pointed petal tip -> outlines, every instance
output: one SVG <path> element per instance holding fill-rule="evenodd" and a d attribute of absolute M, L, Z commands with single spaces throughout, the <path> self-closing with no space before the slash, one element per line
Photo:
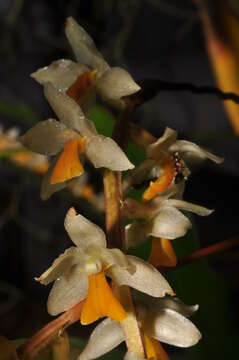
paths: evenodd
<path fill-rule="evenodd" d="M 68 211 L 66 216 L 68 216 L 73 217 L 77 215 L 77 213 L 74 207 L 71 207 Z"/>
<path fill-rule="evenodd" d="M 68 18 L 67 16 L 65 23 L 65 27 L 71 26 L 70 25 L 73 20 L 74 21 L 73 17 L 69 16 Z"/>

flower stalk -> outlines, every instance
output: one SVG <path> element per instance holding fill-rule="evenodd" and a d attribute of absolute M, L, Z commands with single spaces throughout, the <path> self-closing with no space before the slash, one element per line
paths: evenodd
<path fill-rule="evenodd" d="M 65 312 L 57 318 L 51 321 L 30 338 L 25 344 L 18 349 L 19 356 L 21 360 L 28 360 L 32 359 L 43 349 L 52 342 L 56 340 L 60 336 L 61 336 L 64 330 L 71 325 L 76 322 L 80 319 L 83 302 L 79 303 Z"/>
<path fill-rule="evenodd" d="M 121 204 L 123 200 L 122 193 L 121 172 L 114 172 L 110 170 L 105 170 L 104 177 L 105 210 L 106 212 L 106 226 L 108 242 L 109 247 L 115 246 L 125 251 L 125 231 Z M 128 286 L 115 287 L 115 292 L 124 308 L 127 312 L 127 318 L 121 323 L 125 337 L 128 350 L 135 353 L 139 356 L 144 357 L 145 354 L 142 336 L 138 323 L 130 290 Z M 133 109 L 129 105 L 121 114 L 117 122 L 116 122 L 113 134 L 116 141 L 121 147 L 125 147 L 127 144 L 126 135 L 127 137 L 128 121 L 129 115 Z"/>

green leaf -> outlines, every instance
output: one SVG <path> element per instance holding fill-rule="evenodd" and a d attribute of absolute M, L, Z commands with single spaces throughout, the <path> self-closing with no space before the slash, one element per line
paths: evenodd
<path fill-rule="evenodd" d="M 2 100 L 0 102 L 0 115 L 6 116 L 14 120 L 18 120 L 24 125 L 29 127 L 39 120 L 38 116 L 37 115 L 31 107 L 21 102 L 10 102 Z"/>
<path fill-rule="evenodd" d="M 94 123 L 98 132 L 103 135 L 111 137 L 114 126 L 114 120 L 113 115 L 110 114 L 106 109 L 101 106 L 94 106 L 92 110 L 90 112 L 90 118 Z"/>

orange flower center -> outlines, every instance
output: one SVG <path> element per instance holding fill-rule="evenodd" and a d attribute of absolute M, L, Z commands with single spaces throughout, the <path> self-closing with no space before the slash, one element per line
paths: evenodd
<path fill-rule="evenodd" d="M 144 192 L 142 197 L 144 201 L 148 201 L 152 199 L 158 194 L 162 192 L 168 188 L 168 187 L 172 182 L 174 178 L 175 173 L 174 160 L 172 156 L 170 156 L 160 163 L 160 165 L 163 169 L 163 173 L 155 182 L 151 181 L 149 186 Z"/>
<path fill-rule="evenodd" d="M 84 146 L 84 142 L 82 138 L 77 137 L 70 140 L 66 143 L 62 152 L 56 163 L 54 168 L 50 179 L 50 183 L 53 184 L 59 183 L 81 175 L 84 171 L 83 167 L 80 161 L 79 154 L 83 152 Z"/>
<path fill-rule="evenodd" d="M 93 71 L 87 70 L 77 78 L 75 82 L 70 86 L 66 93 L 69 96 L 78 104 L 81 105 L 85 97 L 89 94 L 92 87 L 95 75 L 95 70 L 91 70 Z"/>
<path fill-rule="evenodd" d="M 150 255 L 147 261 L 155 267 L 160 267 L 158 266 L 167 267 L 172 267 L 176 266 L 177 262 L 176 254 L 175 253 L 170 240 L 163 238 L 157 238 L 153 237 L 152 242 L 152 247 Z"/>
<path fill-rule="evenodd" d="M 170 360 L 169 357 L 163 348 L 159 341 L 156 340 L 148 337 L 145 333 L 143 333 L 145 349 L 146 353 L 147 359 L 153 358 L 155 360 Z"/>
<path fill-rule="evenodd" d="M 81 324 L 86 325 L 91 323 L 103 317 L 110 317 L 112 320 L 121 321 L 126 317 L 126 313 L 122 306 L 118 300 L 114 295 L 106 279 L 103 271 L 99 272 L 99 273 L 89 276 L 89 284 L 88 295 L 83 305 L 81 316 Z"/>

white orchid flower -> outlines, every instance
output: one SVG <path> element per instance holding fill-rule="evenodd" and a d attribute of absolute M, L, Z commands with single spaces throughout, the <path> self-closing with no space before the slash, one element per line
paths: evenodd
<path fill-rule="evenodd" d="M 128 217 L 135 220 L 126 226 L 126 241 L 127 247 L 138 245 L 146 241 L 147 237 L 152 236 L 156 238 L 163 238 L 172 240 L 184 236 L 191 227 L 191 222 L 180 210 L 188 211 L 201 216 L 209 216 L 213 211 L 201 206 L 190 203 L 177 198 L 171 198 L 171 196 L 175 197 L 177 194 L 168 192 L 168 194 L 164 196 L 158 196 L 153 200 L 146 202 L 139 202 L 128 197 L 124 202 L 123 206 L 124 214 Z"/>
<path fill-rule="evenodd" d="M 103 167 L 116 171 L 122 171 L 134 168 L 134 166 L 128 159 L 116 142 L 110 138 L 98 134 L 92 122 L 86 118 L 78 105 L 69 97 L 55 88 L 50 83 L 45 86 L 44 91 L 47 100 L 58 117 L 60 122 L 54 119 L 50 119 L 40 122 L 20 138 L 23 145 L 33 151 L 42 154 L 49 156 L 58 155 L 58 157 L 52 164 L 42 184 L 42 198 L 47 199 L 52 193 L 61 189 L 65 186 L 65 181 L 69 180 L 74 177 L 80 176 L 84 170 L 80 160 L 80 156 L 84 156 L 97 168 Z"/>
<path fill-rule="evenodd" d="M 92 90 L 101 96 L 105 100 L 113 101 L 118 100 L 122 97 L 133 94 L 141 89 L 135 82 L 129 73 L 125 70 L 119 67 L 110 67 L 101 54 L 97 49 L 93 40 L 79 24 L 70 16 L 66 23 L 66 36 L 72 48 L 78 63 L 72 61 L 63 59 L 54 62 L 48 66 L 40 69 L 31 75 L 40 83 L 44 85 L 49 81 L 60 90 L 66 92 L 78 102 L 84 109 L 84 103 L 90 99 L 92 94 Z"/>
<path fill-rule="evenodd" d="M 186 180 L 190 172 L 186 165 L 184 160 L 192 158 L 209 159 L 219 164 L 223 161 L 223 158 L 219 157 L 191 142 L 184 140 L 177 140 L 177 132 L 170 128 L 166 128 L 164 133 L 158 140 L 147 147 L 146 150 L 147 159 L 138 167 L 133 170 L 128 176 L 125 181 L 124 188 L 125 190 L 135 183 L 140 183 L 144 180 L 157 179 L 156 181 L 151 181 L 149 186 L 143 194 L 143 200 L 148 201 L 169 188 L 172 184 L 179 183 L 184 180 Z"/>
<path fill-rule="evenodd" d="M 37 280 L 44 285 L 54 281 L 47 303 L 48 311 L 51 315 L 56 315 L 70 308 L 83 300 L 85 300 L 82 310 L 81 317 L 81 323 L 87 324 L 92 322 L 103 316 L 108 316 L 116 320 L 121 321 L 125 316 L 125 312 L 118 300 L 114 295 L 107 282 L 105 276 L 109 276 L 117 286 L 126 285 L 155 297 L 162 297 L 168 294 L 174 294 L 168 283 L 160 273 L 151 265 L 133 256 L 126 256 L 118 249 L 106 249 L 106 238 L 104 233 L 99 227 L 88 220 L 71 208 L 68 212 L 65 219 L 65 228 L 73 242 L 76 246 L 68 249 L 54 261 L 50 268 L 43 273 Z"/>
<path fill-rule="evenodd" d="M 196 327 L 188 318 L 198 309 L 198 305 L 192 306 L 187 306 L 177 299 L 170 297 L 159 299 L 153 302 L 149 298 L 149 303 L 144 296 L 144 301 L 136 302 L 136 310 L 144 341 L 147 359 L 164 360 L 169 359 L 160 342 L 183 348 L 186 348 L 197 344 L 201 337 L 199 330 Z M 78 358 L 78 360 L 89 360 L 96 359 L 110 351 L 116 347 L 125 340 L 125 337 L 121 325 L 116 321 L 107 318 L 100 323 L 93 331 L 86 346 Z M 128 352 L 125 359 L 140 359 L 136 354 Z"/>

